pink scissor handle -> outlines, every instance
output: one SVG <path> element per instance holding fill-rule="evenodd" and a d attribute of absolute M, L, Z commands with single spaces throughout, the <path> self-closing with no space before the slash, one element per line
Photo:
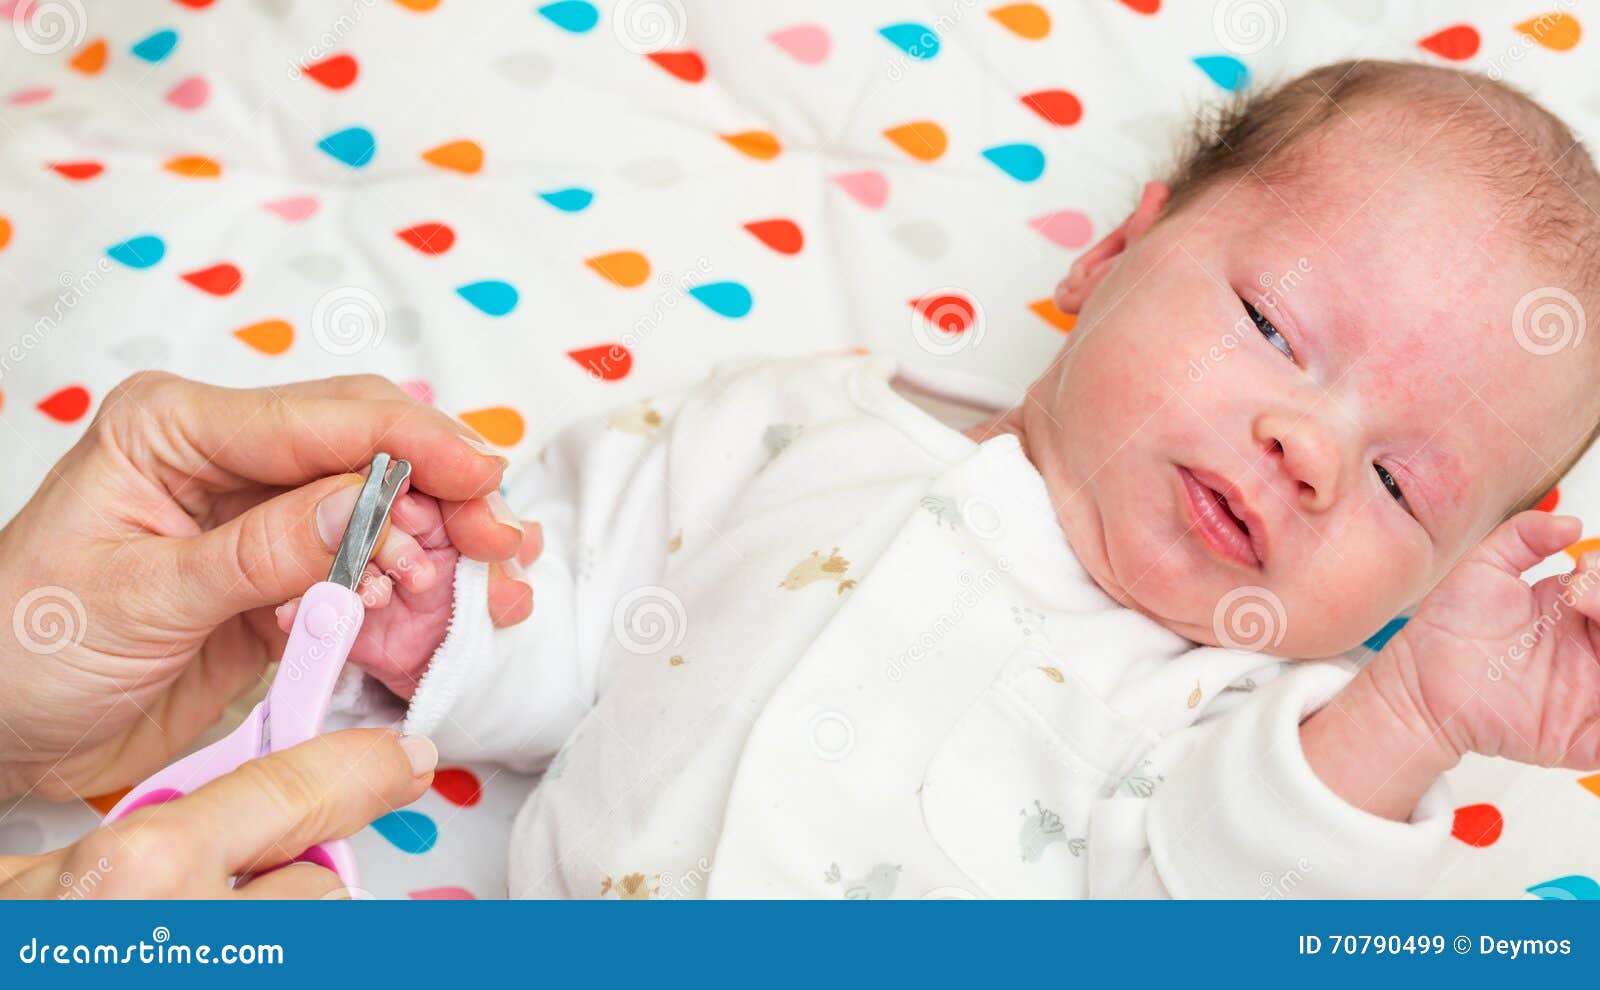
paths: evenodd
<path fill-rule="evenodd" d="M 358 594 L 340 584 L 320 581 L 303 595 L 289 640 L 266 700 L 256 706 L 241 724 L 222 739 L 161 770 L 132 789 L 104 818 L 108 824 L 141 807 L 173 800 L 261 755 L 290 748 L 319 734 L 330 703 L 332 692 L 364 617 L 364 607 Z M 295 858 L 332 869 L 348 887 L 355 887 L 358 879 L 353 854 L 344 839 L 315 845 Z"/>

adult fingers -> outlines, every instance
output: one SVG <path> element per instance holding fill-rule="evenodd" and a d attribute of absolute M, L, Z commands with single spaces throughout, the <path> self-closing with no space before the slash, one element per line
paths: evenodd
<path fill-rule="evenodd" d="M 479 561 L 492 562 L 510 559 L 518 553 L 524 535 L 520 520 L 510 509 L 504 498 L 497 491 L 486 497 L 463 501 L 443 501 L 440 506 L 446 530 L 452 544 L 465 556 Z"/>
<path fill-rule="evenodd" d="M 315 843 L 348 836 L 380 816 L 414 801 L 426 790 L 437 762 L 437 750 L 425 736 L 403 737 L 390 730 L 352 729 L 317 737 L 293 748 L 256 759 L 167 806 L 201 831 L 221 869 L 231 876 L 288 862 Z"/>
<path fill-rule="evenodd" d="M 380 450 L 412 462 L 413 485 L 440 498 L 466 500 L 497 489 L 507 460 L 464 425 L 435 408 L 411 400 L 394 384 L 376 376 L 359 376 L 254 389 L 226 389 L 162 374 L 144 374 L 123 383 L 108 396 L 101 413 L 131 456 L 149 451 L 171 471 L 213 489 L 224 490 L 239 479 L 276 486 L 296 486 L 321 477 L 359 470 Z"/>
<path fill-rule="evenodd" d="M 296 862 L 256 877 L 242 887 L 235 889 L 234 896 L 240 899 L 269 900 L 348 899 L 350 895 L 342 880 L 332 871 L 310 862 Z"/>

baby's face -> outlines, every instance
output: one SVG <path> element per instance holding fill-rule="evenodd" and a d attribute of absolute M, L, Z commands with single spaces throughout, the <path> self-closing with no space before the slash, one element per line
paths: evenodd
<path fill-rule="evenodd" d="M 1063 356 L 1031 386 L 1022 414 L 1029 453 L 1042 470 L 1073 548 L 1103 589 L 1197 642 L 1247 645 L 1290 657 L 1323 657 L 1355 646 L 1420 596 L 1581 441 L 1597 413 L 1590 341 L 1542 355 L 1520 344 L 1512 323 L 1520 298 L 1550 282 L 1511 231 L 1496 225 L 1496 200 L 1466 183 L 1430 175 L 1421 164 L 1338 170 L 1314 178 L 1314 195 L 1228 180 L 1143 231 L 1164 191 L 1156 186 L 1130 221 L 1131 241 L 1103 267 L 1063 283 L 1057 301 L 1081 315 Z M 1262 324 L 1249 315 L 1241 297 L 1258 307 Z M 1253 606 L 1266 626 L 1249 626 Z"/>

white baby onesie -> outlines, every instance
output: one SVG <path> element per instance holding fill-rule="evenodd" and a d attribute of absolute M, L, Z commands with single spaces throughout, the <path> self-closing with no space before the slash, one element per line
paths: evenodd
<path fill-rule="evenodd" d="M 1346 684 L 1352 668 L 1335 662 L 1286 664 L 1262 654 L 1196 646 L 1106 596 L 1087 576 L 1065 540 L 1041 477 L 1009 433 L 977 444 L 894 392 L 892 360 L 845 355 L 738 362 L 697 387 L 567 430 L 510 483 L 508 497 L 521 516 L 542 521 L 546 549 L 530 573 L 537 603 L 531 620 L 508 631 L 490 628 L 482 564 L 458 567 L 453 622 L 410 707 L 406 729 L 431 735 L 448 756 L 547 770 L 514 823 L 508 875 L 513 897 L 737 897 L 1379 897 L 1423 894 L 1448 841 L 1451 802 L 1440 783 L 1406 824 L 1379 819 L 1341 801 L 1311 771 L 1299 747 L 1298 723 Z"/>

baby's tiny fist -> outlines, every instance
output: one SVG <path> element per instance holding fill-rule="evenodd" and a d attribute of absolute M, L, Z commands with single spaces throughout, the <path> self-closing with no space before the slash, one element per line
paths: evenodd
<path fill-rule="evenodd" d="M 362 629 L 351 649 L 349 660 L 364 669 L 401 698 L 410 699 L 432 656 L 445 637 L 453 607 L 453 576 L 459 553 L 449 541 L 438 501 L 413 490 L 402 494 L 394 504 L 384 542 L 384 551 L 374 555 L 390 563 L 386 570 L 369 564 L 358 589 L 367 610 Z M 291 629 L 298 600 L 278 609 L 277 620 L 284 631 Z"/>

